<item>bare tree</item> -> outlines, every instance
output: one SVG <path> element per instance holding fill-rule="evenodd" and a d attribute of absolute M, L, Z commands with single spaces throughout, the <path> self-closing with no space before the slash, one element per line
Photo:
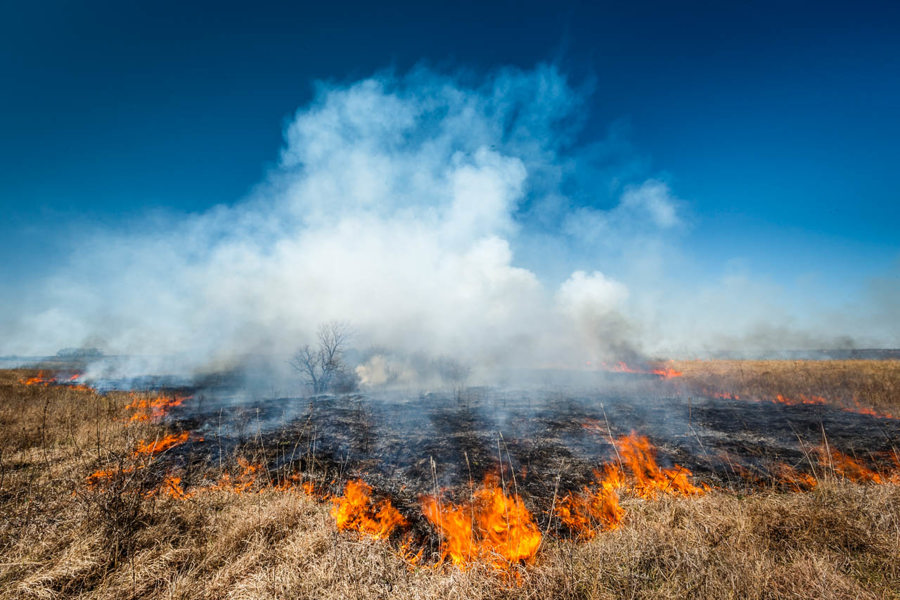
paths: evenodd
<path fill-rule="evenodd" d="M 322 392 L 322 381 L 321 356 L 319 351 L 314 350 L 307 344 L 298 349 L 290 361 L 291 366 L 300 373 L 305 378 L 305 382 L 312 387 L 314 395 Z"/>
<path fill-rule="evenodd" d="M 350 336 L 348 324 L 336 321 L 321 324 L 317 332 L 318 346 L 315 350 L 307 344 L 298 349 L 290 362 L 312 388 L 316 395 L 333 389 L 339 391 L 351 391 L 359 385 L 356 374 L 348 370 L 343 359 L 344 350 Z"/>
<path fill-rule="evenodd" d="M 335 321 L 320 325 L 317 335 L 319 343 L 319 347 L 323 386 L 326 390 L 333 384 L 335 380 L 344 370 L 343 355 L 344 347 L 349 336 L 347 324 Z"/>

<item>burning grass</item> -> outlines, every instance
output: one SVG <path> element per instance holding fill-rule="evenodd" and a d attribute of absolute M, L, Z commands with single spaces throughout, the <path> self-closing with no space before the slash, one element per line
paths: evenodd
<path fill-rule="evenodd" d="M 502 571 L 516 564 L 533 562 L 542 537 L 532 515 L 518 494 L 503 491 L 498 477 L 489 476 L 481 487 L 473 492 L 470 501 L 458 505 L 444 502 L 437 496 L 427 496 L 422 501 L 422 509 L 426 518 L 440 533 L 442 539 L 440 547 L 440 562 L 450 558 L 453 564 L 463 569 L 480 562 L 490 564 Z"/>
<path fill-rule="evenodd" d="M 887 418 L 900 418 L 900 360 L 776 361 L 713 360 L 709 361 L 679 361 L 668 363 L 670 367 L 682 373 L 679 383 L 695 393 L 728 398 L 769 401 L 787 404 L 831 404 L 852 412 Z"/>
<path fill-rule="evenodd" d="M 616 458 L 597 466 L 594 482 L 561 492 L 545 510 L 511 481 L 491 476 L 461 497 L 436 493 L 398 504 L 383 485 L 354 478 L 337 481 L 273 467 L 275 454 L 251 443 L 227 456 L 191 455 L 200 436 L 171 429 L 165 418 L 131 421 L 133 396 L 114 393 L 102 395 L 57 385 L 23 385 L 24 373 L 0 372 L 0 507 L 6 517 L 0 525 L 0 598 L 410 598 L 430 598 L 795 597 L 874 598 L 900 595 L 900 486 L 889 484 L 900 470 L 896 456 L 880 463 L 897 466 L 893 471 L 878 467 L 869 459 L 829 445 L 809 449 L 809 466 L 781 464 L 779 475 L 791 489 L 766 486 L 751 494 L 704 488 L 683 466 L 661 467 L 651 439 L 638 433 L 611 438 Z M 498 569 L 515 577 L 496 576 Z"/>

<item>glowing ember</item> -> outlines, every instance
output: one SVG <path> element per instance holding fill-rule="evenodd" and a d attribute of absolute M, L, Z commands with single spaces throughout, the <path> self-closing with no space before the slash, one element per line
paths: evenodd
<path fill-rule="evenodd" d="M 435 497 L 427 497 L 422 500 L 423 514 L 439 531 L 443 539 L 441 561 L 449 557 L 455 565 L 464 568 L 473 561 L 482 559 L 501 569 L 520 562 L 531 562 L 541 542 L 541 534 L 536 525 L 532 515 L 518 495 L 507 495 L 498 485 L 496 478 L 487 478 L 482 488 L 474 492 L 472 501 L 461 505 L 443 504 Z"/>
<path fill-rule="evenodd" d="M 687 469 L 676 464 L 674 469 L 665 469 L 658 466 L 655 459 L 656 450 L 645 436 L 638 436 L 634 431 L 631 435 L 620 437 L 616 442 L 616 446 L 621 459 L 631 472 L 632 476 L 632 493 L 640 498 L 652 499 L 656 498 L 659 492 L 675 495 L 695 495 L 705 493 L 704 489 L 691 484 L 687 479 L 693 474 Z"/>
<path fill-rule="evenodd" d="M 183 432 L 180 434 L 169 434 L 160 439 L 149 442 L 142 440 L 139 441 L 137 447 L 134 452 L 135 456 L 146 455 L 154 455 L 165 451 L 175 446 L 182 444 L 187 441 L 190 437 L 188 432 Z"/>
<path fill-rule="evenodd" d="M 344 496 L 332 498 L 331 515 L 335 518 L 338 530 L 355 530 L 376 539 L 386 539 L 395 528 L 407 525 L 407 521 L 392 505 L 388 499 L 373 505 L 371 499 L 372 488 L 361 480 L 355 480 L 347 483 L 344 490 Z"/>

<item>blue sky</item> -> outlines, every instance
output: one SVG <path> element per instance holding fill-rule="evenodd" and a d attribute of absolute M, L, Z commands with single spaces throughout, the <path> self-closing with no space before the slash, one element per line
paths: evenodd
<path fill-rule="evenodd" d="M 509 65 L 529 70 L 542 61 L 552 63 L 579 89 L 588 89 L 578 143 L 604 140 L 622 177 L 663 179 L 682 204 L 685 224 L 678 250 L 691 260 L 685 276 L 706 279 L 744 270 L 788 290 L 806 287 L 840 302 L 854 301 L 872 278 L 896 278 L 900 256 L 900 148 L 900 10 L 895 3 L 785 2 L 370 3 L 44 2 L 4 6 L 0 23 L 0 195 L 4 217 L 0 225 L 4 301 L 12 302 L 14 288 L 68 260 L 86 227 L 132 227 L 150 214 L 202 213 L 216 205 L 240 202 L 278 161 L 285 125 L 314 98 L 316 80 L 345 85 L 390 67 L 400 74 L 423 62 L 438 72 L 467 71 L 475 77 Z M 600 202 L 587 190 L 571 195 L 587 204 Z"/>

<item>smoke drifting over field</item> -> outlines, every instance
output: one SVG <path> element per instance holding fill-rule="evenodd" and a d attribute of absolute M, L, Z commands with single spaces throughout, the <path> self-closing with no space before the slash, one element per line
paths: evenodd
<path fill-rule="evenodd" d="M 817 334 L 814 319 L 797 324 L 774 296 L 748 278 L 735 276 L 698 290 L 671 275 L 671 268 L 686 268 L 675 240 L 690 220 L 670 186 L 660 178 L 635 179 L 615 140 L 582 140 L 579 125 L 587 111 L 587 92 L 571 85 L 554 67 L 541 66 L 532 71 L 504 70 L 484 79 L 441 75 L 423 67 L 403 76 L 387 72 L 349 85 L 320 84 L 313 102 L 300 110 L 287 126 L 279 162 L 246 201 L 200 214 L 150 217 L 124 231 L 87 231 L 70 264 L 26 294 L 27 301 L 4 321 L 3 354 L 47 354 L 64 347 L 96 346 L 108 354 L 175 357 L 162 366 L 149 359 L 133 367 L 136 372 L 203 370 L 229 366 L 249 355 L 287 355 L 313 336 L 319 323 L 338 320 L 351 324 L 356 348 L 381 347 L 367 367 L 374 382 L 384 376 L 386 354 L 407 367 L 412 356 L 453 357 L 482 370 L 509 367 L 581 368 L 636 355 L 696 352 L 750 340 L 762 347 L 833 346 L 834 338 Z M 896 343 L 896 330 L 865 337 L 872 327 L 849 322 L 846 329 L 870 343 Z"/>

